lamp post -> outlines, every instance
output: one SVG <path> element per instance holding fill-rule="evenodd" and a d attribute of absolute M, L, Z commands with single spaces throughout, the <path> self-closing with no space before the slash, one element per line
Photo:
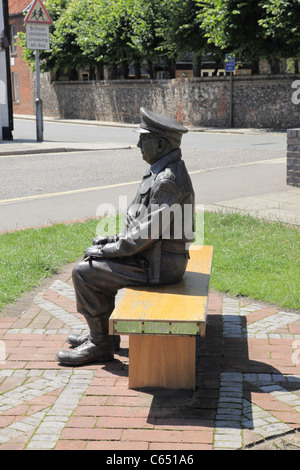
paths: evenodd
<path fill-rule="evenodd" d="M 225 71 L 230 73 L 230 95 L 229 93 L 230 98 L 229 107 L 230 107 L 229 114 L 229 127 L 232 128 L 233 126 L 233 74 L 235 70 L 235 58 L 234 54 L 226 54 L 225 57 Z"/>

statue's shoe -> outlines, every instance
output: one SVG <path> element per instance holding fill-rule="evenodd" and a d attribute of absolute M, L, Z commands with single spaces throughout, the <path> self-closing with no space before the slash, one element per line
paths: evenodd
<path fill-rule="evenodd" d="M 90 338 L 88 334 L 84 335 L 80 335 L 70 334 L 67 339 L 67 341 L 70 345 L 75 347 L 79 346 L 84 343 Z M 120 349 L 120 336 L 118 335 L 110 335 L 110 337 L 113 343 L 114 349 L 116 351 Z"/>
<path fill-rule="evenodd" d="M 56 360 L 63 365 L 75 366 L 79 366 L 91 363 L 98 362 L 108 362 L 114 360 L 114 354 L 113 345 L 109 338 L 104 340 L 101 345 L 97 345 L 88 340 L 84 343 L 72 350 L 66 351 L 59 351 L 56 356 Z"/>
<path fill-rule="evenodd" d="M 67 342 L 72 346 L 76 347 L 79 346 L 89 340 L 89 334 L 83 335 L 70 334 L 67 338 Z"/>

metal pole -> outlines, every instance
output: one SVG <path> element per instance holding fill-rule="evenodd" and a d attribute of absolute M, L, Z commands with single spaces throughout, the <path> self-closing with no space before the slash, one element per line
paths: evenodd
<path fill-rule="evenodd" d="M 43 139 L 43 106 L 42 101 L 40 97 L 40 69 L 39 54 L 39 50 L 35 50 L 36 64 L 36 85 L 37 89 L 36 108 L 36 129 L 37 141 L 42 143 Z"/>
<path fill-rule="evenodd" d="M 230 72 L 230 128 L 233 128 L 233 72 Z"/>

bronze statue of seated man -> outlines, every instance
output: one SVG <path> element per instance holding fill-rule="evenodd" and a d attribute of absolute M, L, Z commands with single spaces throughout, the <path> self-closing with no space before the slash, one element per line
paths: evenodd
<path fill-rule="evenodd" d="M 141 151 L 143 159 L 149 164 L 149 171 L 144 175 L 134 200 L 128 208 L 122 233 L 111 236 L 94 238 L 93 245 L 85 250 L 84 259 L 77 264 L 72 273 L 78 311 L 85 317 L 89 328 L 89 336 L 69 336 L 68 342 L 76 348 L 57 353 L 57 359 L 61 364 L 75 366 L 96 362 L 104 362 L 114 360 L 114 351 L 119 345 L 119 338 L 110 336 L 108 330 L 109 318 L 114 309 L 116 295 L 119 289 L 129 286 L 140 286 L 160 284 L 172 284 L 180 281 L 186 269 L 188 258 L 188 246 L 194 239 L 194 193 L 191 181 L 181 154 L 180 148 L 182 135 L 188 130 L 172 118 L 141 108 L 141 124 L 136 130 L 139 134 L 138 146 Z"/>

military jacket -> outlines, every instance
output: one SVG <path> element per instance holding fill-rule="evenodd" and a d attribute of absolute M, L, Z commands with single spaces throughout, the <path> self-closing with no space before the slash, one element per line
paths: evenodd
<path fill-rule="evenodd" d="M 136 256 L 137 255 L 147 260 L 149 264 L 149 283 L 159 283 L 161 252 L 168 253 L 172 259 L 172 254 L 188 253 L 188 244 L 194 240 L 194 192 L 191 180 L 184 162 L 181 158 L 181 149 L 176 149 L 153 164 L 145 175 L 140 185 L 135 198 L 128 207 L 123 232 L 116 236 L 114 241 L 103 246 L 101 250 L 105 258 Z"/>

